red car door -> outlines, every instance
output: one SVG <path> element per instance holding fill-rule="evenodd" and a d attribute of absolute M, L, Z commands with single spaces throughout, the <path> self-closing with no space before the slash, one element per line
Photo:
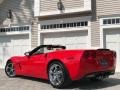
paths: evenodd
<path fill-rule="evenodd" d="M 22 60 L 20 64 L 21 66 L 21 74 L 26 76 L 37 77 L 41 77 L 43 73 L 42 73 L 45 66 L 46 58 L 45 59 L 46 55 L 47 54 L 36 54 L 38 55 L 25 56 L 23 60 Z"/>
<path fill-rule="evenodd" d="M 28 64 L 29 71 L 30 72 L 28 72 L 30 76 L 35 77 L 39 77 L 40 78 L 44 75 L 42 75 L 44 71 L 46 60 L 46 54 L 37 54 L 39 55 L 34 55 L 30 56 L 29 61 L 29 66 Z"/>
<path fill-rule="evenodd" d="M 29 61 L 30 57 L 31 56 L 24 56 L 22 60 L 20 62 L 20 75 L 30 76 L 29 73 L 29 67 L 30 61 L 29 63 L 30 59 Z"/>

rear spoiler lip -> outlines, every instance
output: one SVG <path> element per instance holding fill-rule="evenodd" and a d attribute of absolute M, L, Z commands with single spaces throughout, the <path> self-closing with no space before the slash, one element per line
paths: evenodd
<path fill-rule="evenodd" d="M 106 51 L 110 51 L 110 49 L 101 48 L 96 50 L 101 50 L 102 52 L 102 50 Z"/>

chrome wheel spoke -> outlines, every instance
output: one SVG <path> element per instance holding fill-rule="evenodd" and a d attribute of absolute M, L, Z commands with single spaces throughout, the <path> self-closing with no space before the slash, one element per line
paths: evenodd
<path fill-rule="evenodd" d="M 54 85 L 59 85 L 64 81 L 64 77 L 62 67 L 61 66 L 57 64 L 53 64 L 50 68 L 49 73 L 50 82 Z"/>
<path fill-rule="evenodd" d="M 7 72 L 8 76 L 12 76 L 10 77 L 15 76 L 15 72 L 13 63 L 8 63 L 6 67 L 6 74 Z"/>

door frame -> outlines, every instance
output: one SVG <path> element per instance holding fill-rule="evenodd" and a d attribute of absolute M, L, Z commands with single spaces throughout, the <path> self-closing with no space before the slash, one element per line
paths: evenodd
<path fill-rule="evenodd" d="M 104 30 L 113 29 L 120 28 L 120 24 L 116 24 L 106 25 L 103 24 L 103 20 L 106 19 L 119 18 L 120 18 L 120 17 L 108 17 L 104 18 L 100 18 L 99 23 L 100 21 L 100 48 L 104 48 L 105 47 L 104 44 L 105 46 L 104 37 Z"/>

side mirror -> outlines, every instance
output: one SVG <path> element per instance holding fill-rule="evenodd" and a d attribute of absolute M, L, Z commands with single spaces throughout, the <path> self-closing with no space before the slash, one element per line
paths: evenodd
<path fill-rule="evenodd" d="M 25 56 L 29 56 L 30 55 L 29 52 L 25 52 L 24 54 Z"/>

